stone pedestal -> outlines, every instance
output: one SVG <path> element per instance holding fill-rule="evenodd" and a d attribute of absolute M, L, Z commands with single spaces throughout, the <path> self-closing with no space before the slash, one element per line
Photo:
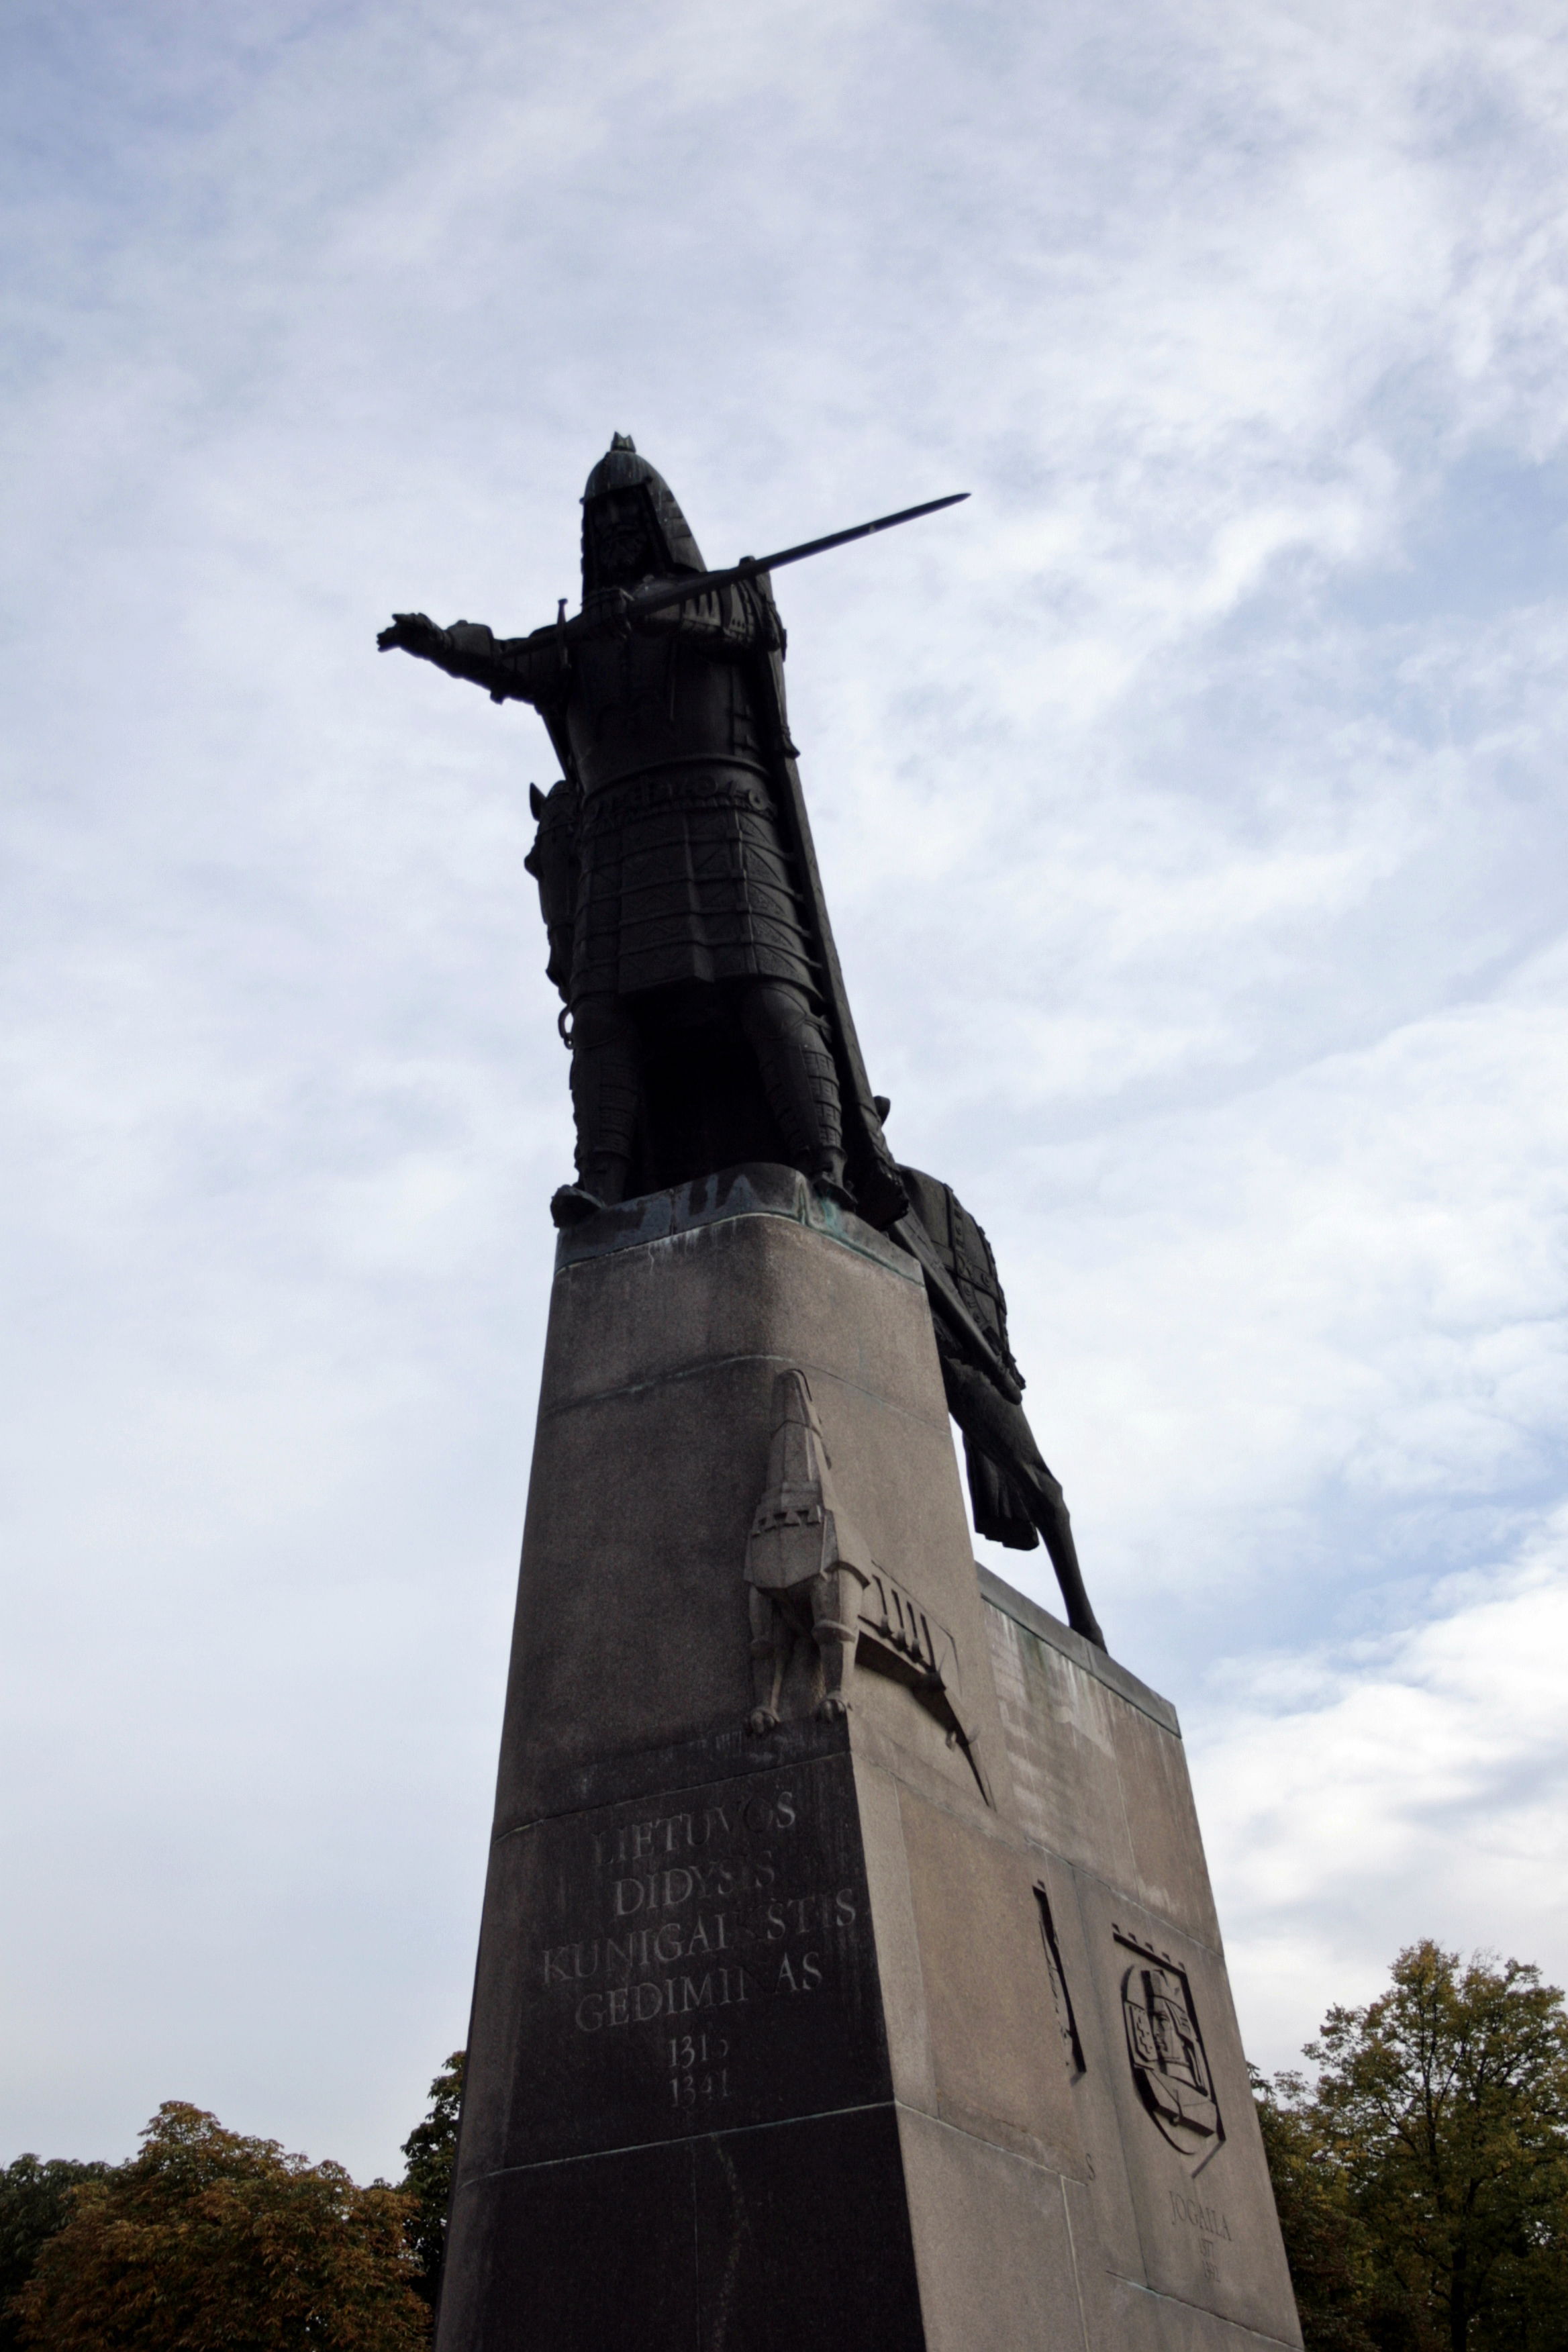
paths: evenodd
<path fill-rule="evenodd" d="M 1300 2342 L 1173 1713 L 1160 1698 L 973 1563 L 924 1290 L 911 1260 L 780 1168 L 751 1167 L 609 1213 L 562 1240 L 547 1344 L 438 2339 L 439 2352 L 595 2352 L 624 2338 L 647 2352 L 1212 2351 Z M 845 1715 L 828 1714 L 812 1613 L 800 1594 L 779 1601 L 795 1633 L 775 1729 L 750 1732 L 757 1618 L 745 1577 L 749 1532 L 766 1488 L 782 1373 L 804 1373 L 842 1525 L 853 1525 L 858 1633 Z"/>

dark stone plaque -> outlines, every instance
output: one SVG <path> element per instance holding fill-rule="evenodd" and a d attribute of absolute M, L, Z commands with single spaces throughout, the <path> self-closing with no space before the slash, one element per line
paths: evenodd
<path fill-rule="evenodd" d="M 498 1839 L 479 1976 L 450 2267 L 443 2294 L 443 2336 L 472 2352 L 549 2345 L 553 2352 L 598 2352 L 634 2318 L 644 2352 L 797 2352 L 801 2343 L 853 2341 L 862 2352 L 920 2352 L 923 2339 L 850 1756 L 842 1727 L 809 1724 L 751 1744 L 742 1766 L 722 1738 L 572 1773 L 573 1805 Z M 658 1777 L 664 1787 L 626 1795 L 628 1779 Z"/>
<path fill-rule="evenodd" d="M 499 1842 L 495 1868 L 506 1882 L 505 1912 L 524 1945 L 521 1958 L 508 1935 L 481 1955 L 476 2029 L 492 2001 L 515 2001 L 504 2115 L 473 2118 L 485 2161 L 516 2165 L 726 2130 L 885 2099 L 890 2095 L 850 1759 L 843 1753 L 540 1821 Z"/>

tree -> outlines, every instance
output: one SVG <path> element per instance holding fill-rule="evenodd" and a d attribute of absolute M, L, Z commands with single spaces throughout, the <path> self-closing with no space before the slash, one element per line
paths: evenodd
<path fill-rule="evenodd" d="M 278 2143 L 227 2133 L 209 2113 L 173 2101 L 163 2105 L 144 2133 L 138 2157 L 75 2189 L 69 2218 L 41 2247 L 31 2278 L 16 2299 L 23 2343 L 39 2352 L 425 2352 L 429 2314 L 414 2289 L 414 2262 L 404 2237 L 409 2200 L 382 2183 L 362 2190 L 341 2167 L 283 2153 Z"/>
<path fill-rule="evenodd" d="M 1360 2317 L 1381 2352 L 1568 2352 L 1568 2021 L 1560 1990 L 1542 1984 L 1537 1969 L 1478 1954 L 1468 1965 L 1427 1940 L 1398 1955 L 1388 1990 L 1362 2009 L 1332 2008 L 1306 2055 L 1320 2070 L 1310 2091 L 1296 2077 L 1277 2077 L 1271 2095 L 1279 2116 L 1272 2155 L 1284 2220 L 1307 2179 L 1314 2185 L 1306 2204 L 1319 2222 L 1342 2213 L 1352 2227 L 1340 2242 L 1352 2278 L 1359 2269 L 1363 2286 L 1344 2313 Z M 1316 2292 L 1309 2256 L 1302 2296 L 1304 2326 Z"/>
<path fill-rule="evenodd" d="M 69 2218 L 74 2190 L 84 2182 L 103 2178 L 109 2170 L 107 2164 L 42 2158 L 26 2152 L 0 2173 L 0 2352 L 14 2352 L 19 2342 L 18 2323 L 9 2308 L 13 2299 L 31 2273 L 42 2246 Z"/>
<path fill-rule="evenodd" d="M 1253 2069 L 1251 2082 L 1307 2352 L 1378 2352 L 1378 2340 L 1372 2331 L 1373 2257 L 1364 2227 L 1352 2210 L 1344 2173 L 1327 2150 L 1300 2074 L 1281 2074 L 1271 2084 Z"/>
<path fill-rule="evenodd" d="M 430 2109 L 402 2146 L 407 2165 L 402 2189 L 413 2202 L 406 2233 L 419 2270 L 416 2287 L 434 2309 L 438 2295 L 464 2080 L 466 2052 L 457 2051 L 448 2057 L 444 2069 L 430 2084 Z"/>

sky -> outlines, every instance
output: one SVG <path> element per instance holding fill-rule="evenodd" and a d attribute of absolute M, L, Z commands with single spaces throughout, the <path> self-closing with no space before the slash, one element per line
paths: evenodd
<path fill-rule="evenodd" d="M 0 2153 L 121 2158 L 161 2100 L 386 2175 L 466 2018 L 552 1252 L 546 1202 L 571 1164 L 566 1076 L 526 855 L 529 784 L 556 772 L 540 724 L 374 646 L 394 608 L 525 631 L 574 595 L 581 483 L 616 429 L 667 473 L 713 564 L 961 488 L 951 513 L 780 576 L 794 727 L 855 1016 L 900 1155 L 952 1181 L 993 1236 L 1039 1438 L 1066 1490 L 1112 1652 L 1181 1710 L 1247 2049 L 1272 2070 L 1419 1937 L 1568 1970 L 1568 32 L 1542 0 L 14 0 L 1 35 L 5 728 L 0 1091 L 5 1835 Z M 1053 1603 L 1045 1556 L 979 1549 L 1013 1582 Z"/>

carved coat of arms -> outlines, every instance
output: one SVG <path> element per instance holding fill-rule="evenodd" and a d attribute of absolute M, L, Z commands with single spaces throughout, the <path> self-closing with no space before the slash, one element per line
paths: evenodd
<path fill-rule="evenodd" d="M 1224 2135 L 1206 2054 L 1194 2013 L 1184 1973 L 1173 1964 L 1142 1958 L 1124 1974 L 1121 2002 L 1131 2064 L 1144 2102 L 1164 2137 L 1186 2157 L 1205 2158 L 1215 2150 Z"/>

